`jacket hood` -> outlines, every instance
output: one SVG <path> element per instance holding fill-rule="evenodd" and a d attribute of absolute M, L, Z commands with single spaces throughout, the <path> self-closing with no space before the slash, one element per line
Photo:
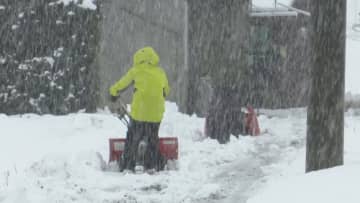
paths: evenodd
<path fill-rule="evenodd" d="M 149 64 L 156 66 L 160 63 L 159 62 L 160 59 L 158 55 L 155 50 L 151 47 L 144 47 L 135 52 L 133 59 L 134 66 L 135 66 L 146 63 Z"/>

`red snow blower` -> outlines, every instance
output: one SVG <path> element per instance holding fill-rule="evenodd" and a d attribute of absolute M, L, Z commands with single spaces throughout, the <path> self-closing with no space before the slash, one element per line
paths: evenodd
<path fill-rule="evenodd" d="M 242 132 L 239 134 L 246 135 L 255 136 L 259 136 L 260 134 L 260 129 L 256 113 L 252 106 L 248 106 L 245 108 L 241 108 L 241 111 L 238 116 L 239 118 L 238 123 L 235 125 L 238 125 Z M 210 126 L 213 125 L 214 118 L 209 115 L 206 118 L 204 131 L 206 136 L 210 136 L 208 134 L 208 127 L 212 127 Z"/>
<path fill-rule="evenodd" d="M 160 152 L 167 164 L 167 169 L 177 169 L 178 151 L 178 139 L 175 137 L 160 137 L 158 143 Z M 125 149 L 126 138 L 109 138 L 109 164 L 115 162 L 119 163 L 119 161 Z M 117 116 L 126 127 L 130 124 L 128 120 L 130 116 L 124 103 L 118 98 L 120 105 L 120 109 L 116 109 L 119 112 Z M 144 151 L 144 146 L 140 143 L 138 147 L 138 151 Z M 146 148 L 146 143 L 145 146 Z"/>
<path fill-rule="evenodd" d="M 248 106 L 245 111 L 245 119 L 244 124 L 245 122 L 245 132 L 250 135 L 252 136 L 256 136 L 260 135 L 260 130 L 258 121 L 256 112 L 255 111 L 252 106 Z"/>
<path fill-rule="evenodd" d="M 163 137 L 159 138 L 159 146 L 160 152 L 165 159 L 166 160 L 177 160 L 178 158 L 178 139 L 175 137 Z M 109 140 L 109 146 L 110 150 L 109 155 L 109 162 L 119 161 L 118 160 L 121 156 L 124 150 L 125 146 L 126 139 L 124 138 L 112 138 L 110 139 Z"/>

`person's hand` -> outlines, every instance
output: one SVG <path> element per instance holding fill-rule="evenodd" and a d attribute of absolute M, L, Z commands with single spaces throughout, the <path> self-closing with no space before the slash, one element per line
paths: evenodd
<path fill-rule="evenodd" d="M 118 96 L 118 92 L 116 88 L 114 87 L 116 86 L 112 86 L 111 88 L 110 86 L 109 92 L 111 96 L 113 96 L 117 97 Z"/>
<path fill-rule="evenodd" d="M 109 90 L 110 96 L 110 101 L 112 102 L 116 102 L 118 97 L 118 92 L 114 86 L 112 86 L 112 88 L 111 86 Z"/>
<path fill-rule="evenodd" d="M 118 96 L 112 96 L 111 94 L 110 99 L 111 102 L 116 102 L 118 98 Z"/>

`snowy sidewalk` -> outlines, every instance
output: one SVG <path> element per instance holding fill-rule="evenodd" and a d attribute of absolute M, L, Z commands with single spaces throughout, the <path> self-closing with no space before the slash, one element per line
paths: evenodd
<path fill-rule="evenodd" d="M 239 142 L 243 141 L 242 139 L 249 141 L 248 145 L 254 147 L 247 152 L 245 157 L 233 161 L 226 167 L 220 168 L 221 170 L 215 177 L 213 181 L 219 184 L 223 192 L 221 198 L 207 199 L 202 202 L 212 202 L 231 203 L 235 202 L 240 203 L 246 203 L 249 197 L 250 197 L 262 187 L 263 182 L 266 182 L 268 176 L 272 175 L 280 170 L 282 164 L 291 160 L 297 154 L 301 147 L 303 147 L 305 139 L 305 114 L 291 118 L 282 117 L 284 112 L 271 112 L 276 116 L 268 121 L 268 118 L 262 117 L 260 122 L 263 124 L 263 130 L 268 131 L 260 137 L 253 138 L 251 137 L 240 138 Z"/>
<path fill-rule="evenodd" d="M 126 130 L 116 118 L 106 114 L 73 114 L 66 116 L 38 116 L 34 115 L 16 116 L 9 116 L 0 115 L 1 136 L 4 141 L 0 143 L 1 152 L 0 159 L 0 202 L 18 203 L 67 202 L 101 202 L 105 203 L 126 202 L 176 202 L 241 202 L 245 202 L 254 192 L 258 190 L 267 176 L 278 172 L 278 163 L 290 162 L 303 144 L 305 132 L 305 119 L 303 111 L 295 112 L 288 110 L 281 112 L 276 112 L 270 117 L 260 116 L 259 121 L 262 129 L 268 131 L 262 137 L 248 137 L 232 138 L 230 143 L 223 145 L 218 144 L 216 140 L 202 139 L 200 131 L 203 129 L 204 119 L 180 114 L 174 104 L 168 103 L 165 118 L 160 131 L 160 136 L 179 136 L 180 148 L 180 167 L 178 171 L 164 171 L 154 175 L 142 174 L 138 175 L 113 172 L 103 172 L 96 153 L 100 153 L 107 161 L 108 153 L 108 138 L 112 137 L 125 136 Z"/>

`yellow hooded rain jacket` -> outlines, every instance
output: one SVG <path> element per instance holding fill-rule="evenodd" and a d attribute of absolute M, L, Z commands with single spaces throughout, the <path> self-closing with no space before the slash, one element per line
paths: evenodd
<path fill-rule="evenodd" d="M 127 88 L 131 84 L 133 83 L 135 88 L 131 106 L 131 118 L 137 121 L 148 122 L 161 122 L 165 108 L 165 97 L 170 93 L 170 89 L 165 71 L 159 66 L 159 56 L 152 47 L 144 47 L 136 52 L 133 59 L 134 63 L 132 68 L 117 82 L 110 88 L 110 94 L 113 96 L 118 96 L 119 92 Z"/>

